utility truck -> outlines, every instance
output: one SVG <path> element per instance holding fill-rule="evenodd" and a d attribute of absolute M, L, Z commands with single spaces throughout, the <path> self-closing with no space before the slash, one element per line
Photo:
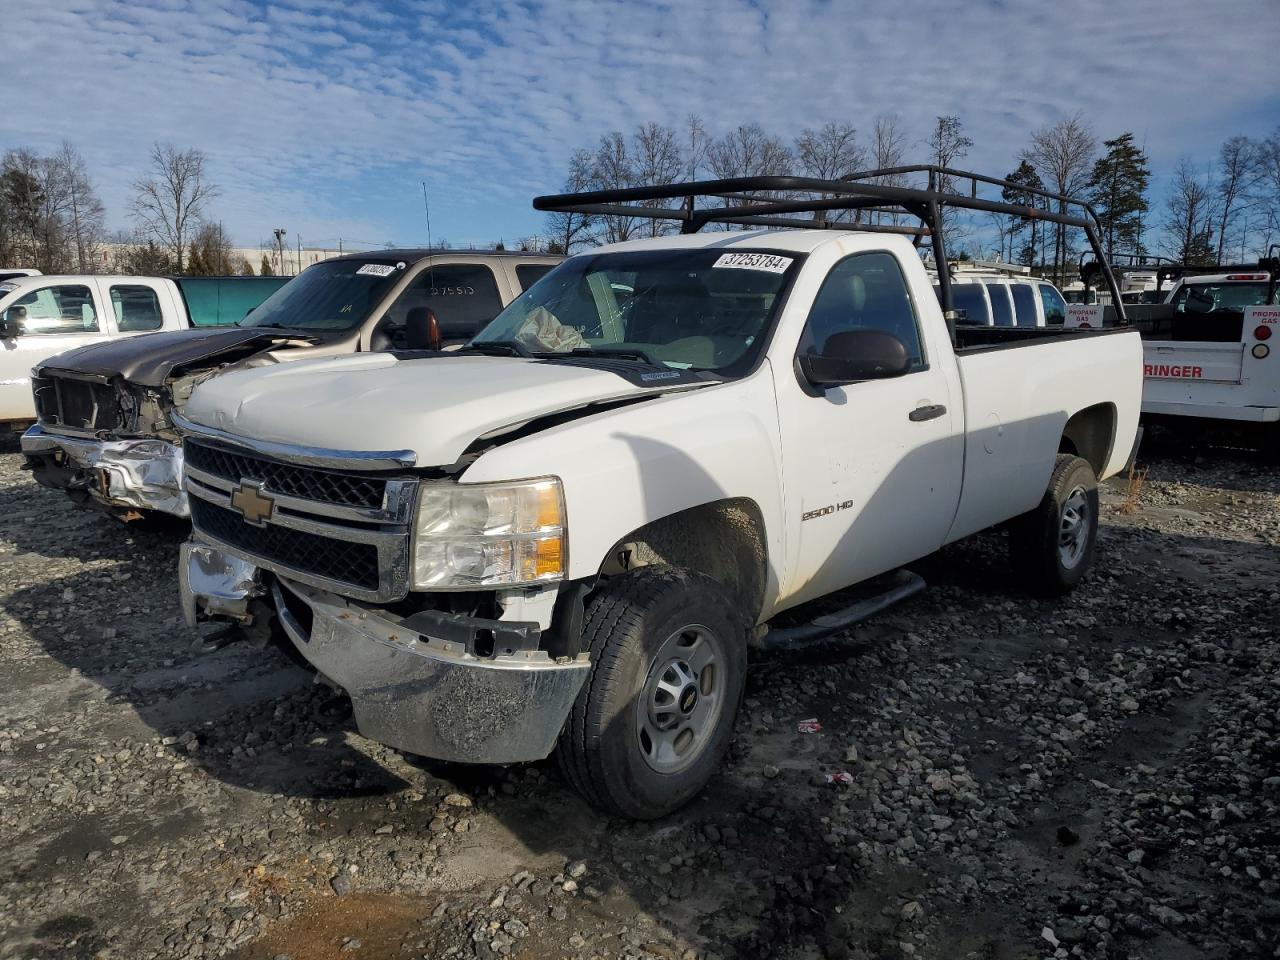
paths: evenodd
<path fill-rule="evenodd" d="M 230 326 L 223 329 L 186 329 L 174 297 L 164 317 L 164 334 L 94 344 L 40 361 L 23 396 L 29 410 L 33 399 L 38 421 L 22 438 L 22 450 L 37 482 L 127 519 L 159 514 L 187 516 L 187 500 L 181 486 L 182 448 L 171 416 L 182 408 L 195 384 L 230 368 L 270 364 L 305 355 L 328 355 L 420 345 L 463 342 L 496 316 L 518 293 L 556 265 L 562 257 L 525 252 L 445 251 L 409 249 L 345 255 L 318 262 L 287 282 L 272 278 L 274 293 L 262 303 L 236 304 Z M 115 278 L 97 281 L 101 294 L 125 305 L 115 309 L 116 324 L 136 329 L 134 294 L 120 302 L 118 291 L 134 291 L 146 300 L 150 286 L 121 286 Z M 145 314 L 147 324 L 157 323 L 152 313 Z M 175 282 L 183 290 L 191 282 L 185 279 Z"/>
<path fill-rule="evenodd" d="M 1280 271 L 1280 249 L 1273 247 L 1269 256 L 1254 264 L 1202 267 L 1166 263 L 1158 266 L 1157 290 L 1166 290 L 1159 304 L 1129 306 L 1128 316 L 1143 335 L 1145 388 L 1141 412 L 1147 420 L 1166 420 L 1260 435 L 1265 446 L 1280 452 L 1280 296 L 1276 293 Z M 1109 308 L 1096 307 L 1082 322 L 1105 325 L 1119 322 Z M 1091 279 L 1099 276 L 1095 265 L 1086 264 L 1083 274 Z M 1131 269 L 1123 265 L 1117 271 L 1122 285 Z"/>
<path fill-rule="evenodd" d="M 1123 469 L 1134 441 L 1141 393 L 1141 345 L 1136 331 L 957 326 L 940 213 L 945 206 L 1028 217 L 1031 210 L 975 195 L 1005 182 L 941 168 L 909 168 L 973 182 L 972 193 L 791 177 L 752 177 L 539 197 L 536 210 L 674 220 L 681 233 L 599 247 L 573 257 L 521 295 L 459 352 L 392 351 L 235 370 L 199 384 L 175 421 L 184 433 L 193 536 L 182 548 L 179 571 L 186 618 L 264 625 L 272 617 L 318 673 L 349 694 L 360 732 L 409 753 L 468 763 L 515 763 L 557 754 L 568 781 L 600 809 L 636 819 L 663 816 L 698 794 L 727 750 L 752 648 L 793 648 L 845 628 L 924 585 L 902 567 L 976 532 L 1007 524 L 1015 570 L 1033 591 L 1054 596 L 1075 588 L 1093 563 L 1098 521 L 1097 481 Z M 798 214 L 856 210 L 910 214 L 920 226 L 844 225 Z M 1036 209 L 1035 216 L 1083 229 L 1097 248 L 1094 218 Z M 841 609 L 811 620 L 802 605 L 841 590 Z M 937 297 L 918 248 L 927 240 L 939 265 Z M 800 622 L 778 626 L 784 610 Z"/>

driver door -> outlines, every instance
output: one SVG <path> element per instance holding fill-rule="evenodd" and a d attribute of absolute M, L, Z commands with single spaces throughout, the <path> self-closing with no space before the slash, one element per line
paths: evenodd
<path fill-rule="evenodd" d="M 962 402 L 951 364 L 931 361 L 931 353 L 951 348 L 941 337 L 925 338 L 898 259 L 888 252 L 875 251 L 850 255 L 832 266 L 815 299 L 797 350 L 821 353 L 825 340 L 837 331 L 879 329 L 902 339 L 913 362 L 905 375 L 821 389 L 802 381 L 797 367 L 775 370 L 784 449 L 789 556 L 786 605 L 826 594 L 896 568 L 940 549 L 958 506 L 963 466 Z"/>

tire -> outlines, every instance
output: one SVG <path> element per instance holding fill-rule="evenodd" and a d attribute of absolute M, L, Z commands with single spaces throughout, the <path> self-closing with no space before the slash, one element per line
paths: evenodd
<path fill-rule="evenodd" d="M 1015 572 L 1029 591 L 1040 596 L 1061 596 L 1074 589 L 1091 567 L 1096 549 L 1099 510 L 1096 476 L 1088 462 L 1077 456 L 1059 453 L 1046 491 L 1039 506 L 1014 520 L 1009 533 L 1010 560 Z"/>
<path fill-rule="evenodd" d="M 676 568 L 646 567 L 610 580 L 588 601 L 582 637 L 591 657 L 591 671 L 561 733 L 556 752 L 566 779 L 589 803 L 604 811 L 640 821 L 658 818 L 677 810 L 703 789 L 725 756 L 742 696 L 746 669 L 747 625 L 722 586 L 705 576 Z"/>

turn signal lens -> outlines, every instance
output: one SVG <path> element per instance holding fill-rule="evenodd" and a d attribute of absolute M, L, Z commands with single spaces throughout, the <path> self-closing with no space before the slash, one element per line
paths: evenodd
<path fill-rule="evenodd" d="M 1272 333 L 1271 327 L 1266 325 L 1260 325 L 1253 330 L 1253 335 L 1256 340 L 1263 341 L 1267 340 L 1271 337 Z"/>
<path fill-rule="evenodd" d="M 1252 355 L 1257 359 L 1263 359 L 1267 357 L 1270 351 L 1268 345 L 1259 343 L 1254 346 L 1251 351 Z"/>

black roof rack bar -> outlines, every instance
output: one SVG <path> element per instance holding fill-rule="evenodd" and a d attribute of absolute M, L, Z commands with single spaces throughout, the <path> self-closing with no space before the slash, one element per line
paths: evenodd
<path fill-rule="evenodd" d="M 844 180 L 859 181 L 881 177 L 897 176 L 924 173 L 928 176 L 929 189 L 937 189 L 938 180 L 943 177 L 968 180 L 970 184 L 970 197 L 976 197 L 978 183 L 994 186 L 1082 207 L 1097 221 L 1092 205 L 1087 201 L 1041 188 L 1037 188 L 1005 179 L 934 165 L 908 165 L 863 171 L 848 175 Z"/>
<path fill-rule="evenodd" d="M 723 219 L 723 222 L 745 225 L 762 226 L 796 227 L 804 229 L 851 230 L 861 232 L 891 234 L 912 237 L 926 237 L 930 235 L 929 228 L 922 226 L 917 227 L 883 224 L 871 224 L 863 222 L 823 220 L 799 220 L 782 217 L 768 216 L 744 216 Z"/>
<path fill-rule="evenodd" d="M 749 212 L 732 213 L 724 209 L 707 209 L 716 221 L 739 225 L 764 226 L 803 229 L 853 229 L 864 232 L 883 233 L 918 237 L 929 235 L 928 227 L 920 226 L 886 225 L 812 219 L 798 219 L 765 215 L 752 206 Z M 644 207 L 640 208 L 625 205 L 609 204 L 585 204 L 574 208 L 574 212 L 603 216 L 632 217 L 690 222 L 688 211 L 681 209 Z M 693 223 L 702 220 L 701 216 L 695 216 Z M 822 210 L 831 208 L 823 205 Z"/>
<path fill-rule="evenodd" d="M 1096 215 L 1088 202 L 1002 180 L 939 166 L 917 165 L 867 171 L 838 180 L 791 176 L 755 176 L 641 186 L 536 197 L 532 207 L 545 212 L 571 212 L 681 221 L 683 233 L 695 232 L 710 222 L 792 227 L 814 224 L 772 219 L 775 214 L 894 207 L 922 221 L 931 237 L 935 262 L 946 263 L 945 241 L 940 232 L 942 207 L 952 207 L 1033 219 L 1083 229 L 1100 264 L 1121 322 L 1126 322 L 1118 287 L 1102 253 Z M 1059 211 L 977 198 L 977 183 L 1011 188 L 1060 202 L 1059 207 L 1074 206 L 1084 210 L 1085 218 Z M 926 189 L 865 182 L 870 178 L 909 173 L 926 173 L 931 187 Z M 954 318 L 948 270 L 938 271 L 943 310 L 951 327 Z M 943 177 L 968 179 L 971 183 L 971 197 L 936 188 Z M 680 209 L 643 206 L 648 201 L 684 199 Z M 740 206 L 695 206 L 698 197 Z M 860 230 L 865 224 L 838 224 L 845 229 Z M 818 194 L 816 198 L 796 194 Z"/>

